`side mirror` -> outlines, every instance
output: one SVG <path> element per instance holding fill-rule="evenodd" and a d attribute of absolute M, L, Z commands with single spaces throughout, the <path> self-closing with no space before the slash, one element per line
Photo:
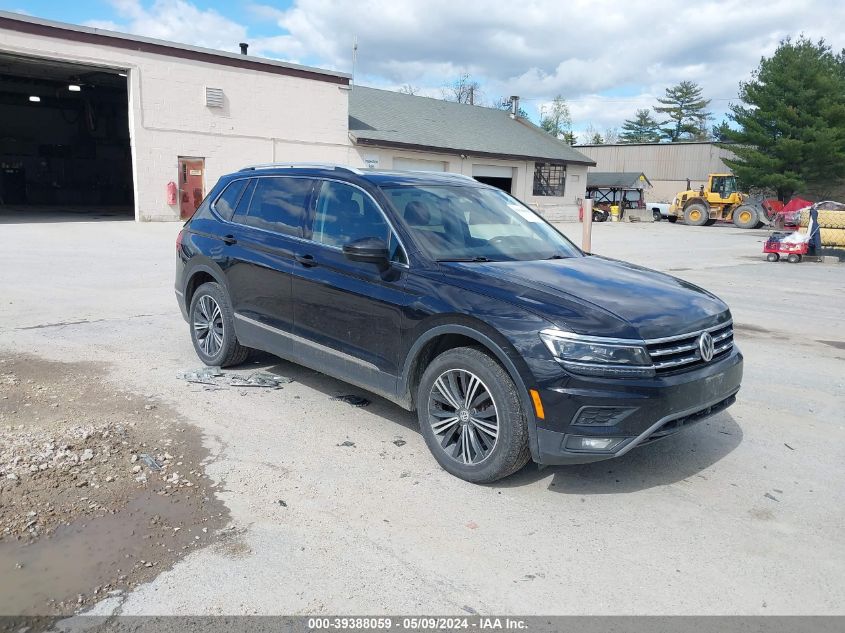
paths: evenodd
<path fill-rule="evenodd" d="M 383 239 L 375 237 L 368 237 L 353 241 L 343 246 L 343 252 L 346 258 L 351 261 L 375 264 L 381 272 L 386 270 L 390 267 L 389 256 L 389 251 L 387 245 Z"/>

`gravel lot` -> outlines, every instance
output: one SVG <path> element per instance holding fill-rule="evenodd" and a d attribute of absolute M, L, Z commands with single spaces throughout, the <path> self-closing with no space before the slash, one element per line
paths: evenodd
<path fill-rule="evenodd" d="M 136 403 L 156 402 L 157 411 L 140 409 L 145 420 L 167 410 L 166 423 L 145 426 L 137 441 L 151 441 L 160 453 L 178 428 L 201 434 L 211 503 L 224 503 L 226 530 L 211 529 L 204 545 L 180 551 L 131 590 L 99 602 L 95 611 L 129 614 L 355 614 L 444 613 L 581 614 L 845 614 L 845 553 L 842 546 L 845 502 L 845 265 L 764 263 L 761 253 L 763 233 L 718 226 L 701 228 L 664 224 L 596 224 L 593 251 L 663 270 L 703 286 L 724 298 L 734 311 L 737 340 L 746 356 L 746 378 L 736 406 L 688 431 L 608 463 L 539 470 L 532 465 L 496 486 L 472 486 L 442 472 L 428 453 L 412 415 L 383 400 L 303 368 L 268 356 L 248 369 L 270 370 L 295 380 L 279 389 L 206 389 L 176 378 L 177 371 L 199 366 L 172 293 L 176 224 L 136 224 L 129 222 L 50 222 L 36 223 L 4 223 L 0 230 L 0 356 L 8 363 L 42 363 L 38 379 L 46 386 L 62 383 L 78 362 L 93 363 L 104 391 Z M 2 421 L 3 440 L 11 443 L 18 424 L 32 431 L 36 416 L 18 410 L 15 422 Z M 9 587 L 19 572 L 9 557 L 1 557 L 0 582 Z M 331 398 L 350 393 L 369 397 L 371 405 L 361 409 Z M 78 538 L 96 540 L 102 518 L 93 517 Z M 84 426 L 87 409 L 78 407 L 67 425 Z M 185 529 L 199 530 L 204 514 L 186 518 Z M 563 225 L 563 230 L 578 240 L 580 225 Z M 113 554 L 121 557 L 128 544 L 117 538 Z M 11 394 L 11 385 L 0 382 L 0 396 Z M 8 494 L 2 493 L 0 513 L 8 506 Z"/>

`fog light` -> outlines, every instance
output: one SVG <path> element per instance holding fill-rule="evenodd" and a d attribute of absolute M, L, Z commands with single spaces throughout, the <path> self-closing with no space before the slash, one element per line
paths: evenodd
<path fill-rule="evenodd" d="M 604 437 L 570 436 L 566 442 L 566 448 L 571 450 L 594 451 L 611 451 L 624 441 L 626 438 Z"/>

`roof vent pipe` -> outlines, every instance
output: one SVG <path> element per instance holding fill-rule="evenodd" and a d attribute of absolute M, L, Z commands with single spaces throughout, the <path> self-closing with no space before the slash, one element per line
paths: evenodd
<path fill-rule="evenodd" d="M 248 48 L 249 44 L 243 42 L 239 44 L 240 48 L 240 51 L 242 55 L 247 55 L 248 53 Z"/>
<path fill-rule="evenodd" d="M 519 114 L 519 104 L 520 96 L 510 96 L 511 104 L 511 118 L 516 119 Z"/>

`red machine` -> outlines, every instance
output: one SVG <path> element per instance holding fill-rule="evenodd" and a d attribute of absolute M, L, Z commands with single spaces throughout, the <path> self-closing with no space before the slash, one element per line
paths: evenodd
<path fill-rule="evenodd" d="M 808 251 L 808 242 L 795 243 L 783 242 L 782 239 L 788 235 L 787 233 L 775 233 L 766 241 L 763 248 L 763 252 L 767 254 L 767 261 L 772 262 L 776 262 L 780 260 L 781 256 L 786 256 L 789 263 L 800 263 L 803 257 Z"/>

